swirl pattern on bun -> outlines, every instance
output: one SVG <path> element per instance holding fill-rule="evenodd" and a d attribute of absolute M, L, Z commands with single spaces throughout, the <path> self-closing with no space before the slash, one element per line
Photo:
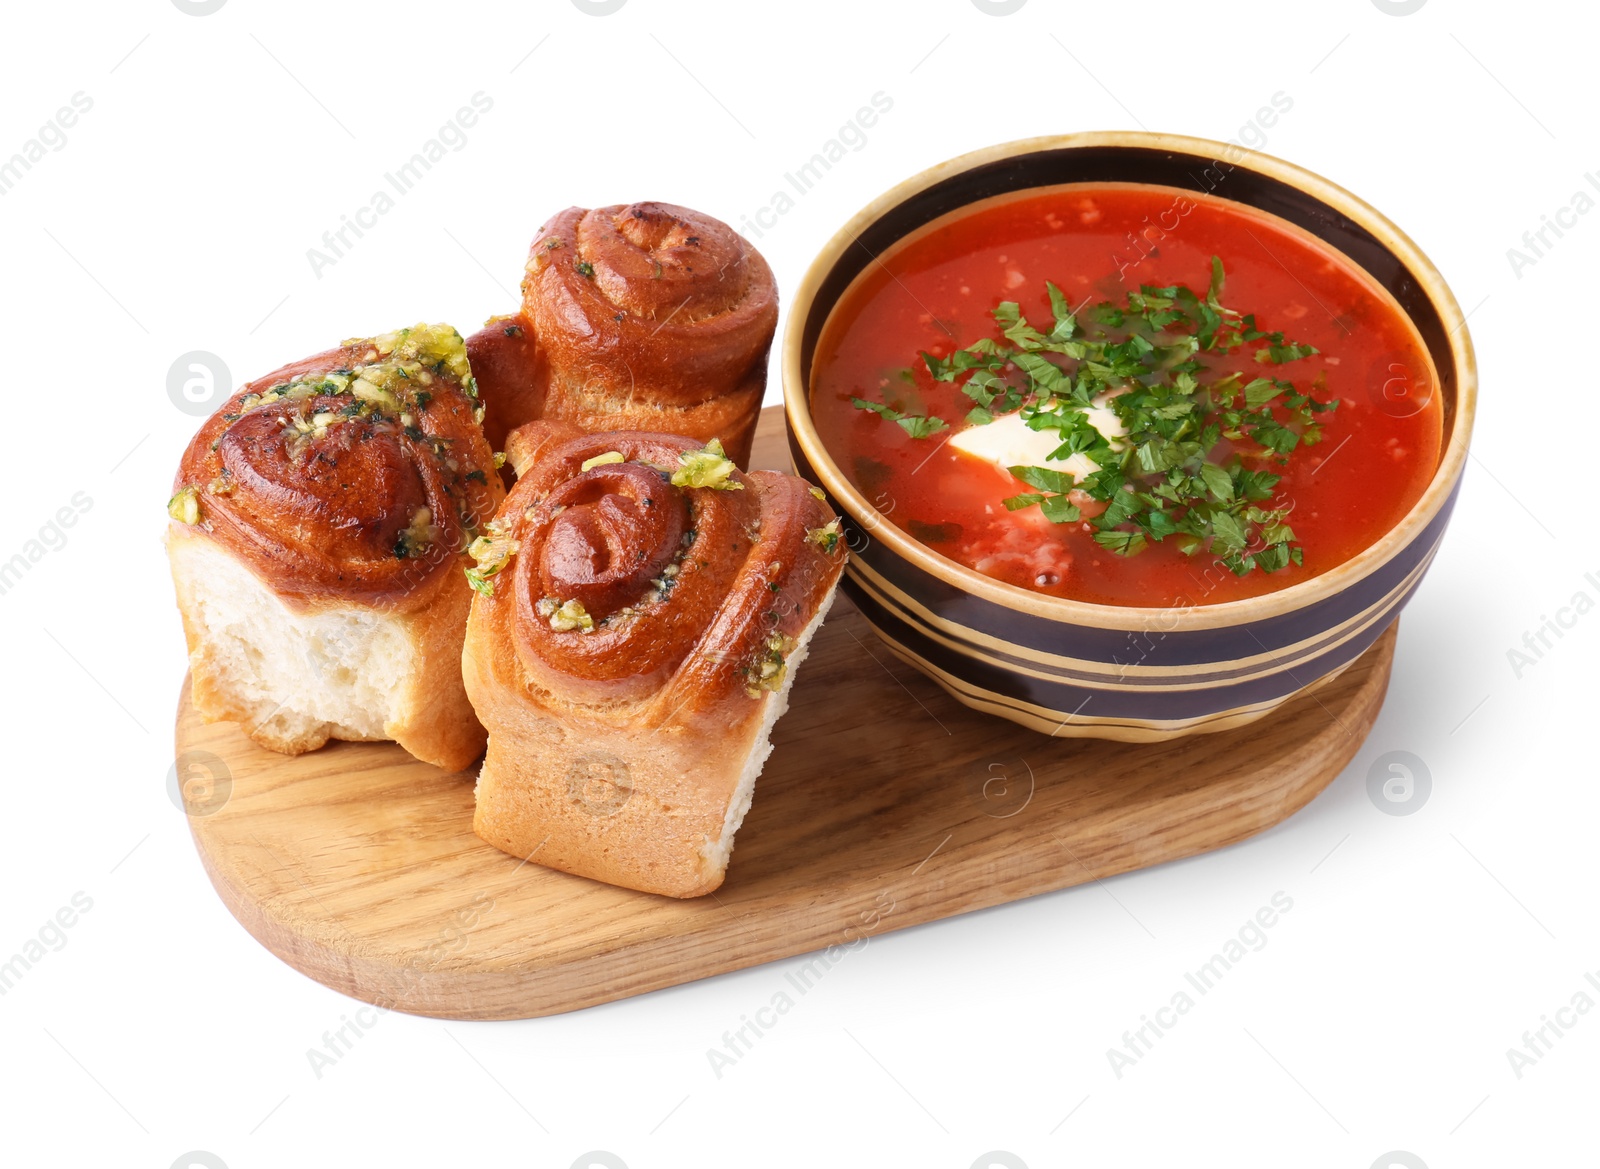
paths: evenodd
<path fill-rule="evenodd" d="M 536 417 L 568 421 L 589 430 L 638 429 L 682 434 L 705 442 L 716 438 L 739 466 L 746 466 L 766 379 L 766 362 L 777 320 L 777 292 L 772 272 L 758 251 L 723 222 L 689 209 L 665 203 L 646 202 L 592 209 L 569 208 L 548 221 L 532 244 L 523 282 L 523 304 L 519 315 L 493 320 L 467 343 L 499 422 L 491 424 L 490 440 L 498 443 L 504 432 Z"/>
<path fill-rule="evenodd" d="M 793 476 L 770 471 L 740 472 L 717 444 L 646 432 L 582 433 L 566 423 L 535 422 L 512 437 L 524 470 L 488 534 L 475 545 L 474 598 L 463 662 L 468 692 L 491 737 L 477 792 L 476 830 L 497 847 L 551 867 L 674 897 L 699 895 L 720 885 L 735 831 L 742 819 L 795 670 L 833 595 L 845 557 L 837 519 L 815 489 Z M 572 797 L 573 778 L 599 775 L 613 798 L 598 800 Z"/>
<path fill-rule="evenodd" d="M 196 523 L 272 582 L 279 594 L 304 600 L 329 595 L 399 603 L 451 563 L 494 510 L 503 494 L 492 482 L 493 460 L 479 423 L 482 413 L 461 340 L 452 328 L 419 326 L 374 338 L 354 340 L 247 384 L 202 426 L 183 456 L 176 483 L 177 510 L 196 510 Z"/>

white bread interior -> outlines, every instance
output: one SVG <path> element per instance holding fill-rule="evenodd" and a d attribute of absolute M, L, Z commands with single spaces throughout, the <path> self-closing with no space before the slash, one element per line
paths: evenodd
<path fill-rule="evenodd" d="M 837 590 L 836 581 L 811 621 L 797 637 L 795 647 L 787 657 L 785 677 L 779 690 L 766 696 L 760 722 L 724 817 L 721 834 L 715 841 L 708 837 L 700 849 L 703 877 L 720 886 L 731 856 L 735 836 L 751 806 L 756 782 L 772 750 L 771 733 L 774 726 L 787 710 L 791 691 L 799 668 L 807 656 L 811 640 L 824 621 L 834 601 Z"/>
<path fill-rule="evenodd" d="M 292 608 L 246 566 L 204 533 L 175 524 L 168 527 L 167 549 L 189 649 L 192 701 L 207 721 L 235 721 L 258 744 L 280 753 L 297 754 L 322 747 L 329 739 L 361 741 L 394 740 L 418 758 L 455 771 L 468 766 L 481 749 L 484 734 L 465 699 L 459 676 L 459 649 L 470 592 L 461 580 L 459 601 L 443 595 L 417 612 L 394 612 L 360 604 L 328 603 Z"/>

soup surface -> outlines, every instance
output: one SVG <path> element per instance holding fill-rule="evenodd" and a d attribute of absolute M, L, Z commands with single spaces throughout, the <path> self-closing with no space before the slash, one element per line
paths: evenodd
<path fill-rule="evenodd" d="M 1039 592 L 1095 603 L 1145 607 L 1220 603 L 1283 589 L 1337 566 L 1373 543 L 1400 520 L 1427 488 L 1441 455 L 1442 409 L 1433 368 L 1415 328 L 1389 294 L 1338 252 L 1281 219 L 1215 198 L 1164 187 L 1127 184 L 1074 184 L 999 197 L 931 223 L 867 266 L 834 309 L 819 340 L 812 368 L 812 410 L 821 440 L 850 479 L 889 520 L 931 549 L 999 580 Z"/>

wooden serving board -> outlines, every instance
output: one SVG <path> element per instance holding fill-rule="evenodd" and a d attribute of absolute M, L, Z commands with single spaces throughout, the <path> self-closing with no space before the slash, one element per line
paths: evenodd
<path fill-rule="evenodd" d="M 337 744 L 294 758 L 260 749 L 231 724 L 203 724 L 184 684 L 175 730 L 181 772 L 200 784 L 189 819 L 201 860 L 225 904 L 253 936 L 286 963 L 335 990 L 392 1009 L 442 1018 L 509 1019 L 559 1013 L 815 950 L 861 945 L 861 938 L 1224 847 L 1277 824 L 1309 802 L 1354 756 L 1381 707 L 1392 663 L 1394 628 L 1338 678 L 1247 729 L 1150 745 L 1055 739 L 968 710 L 891 654 L 842 595 L 802 667 L 721 890 L 688 902 L 623 890 L 519 861 L 480 841 L 471 831 L 474 771 L 452 774 L 415 761 L 393 744 Z M 755 466 L 786 466 L 780 413 L 769 408 L 758 432 Z"/>

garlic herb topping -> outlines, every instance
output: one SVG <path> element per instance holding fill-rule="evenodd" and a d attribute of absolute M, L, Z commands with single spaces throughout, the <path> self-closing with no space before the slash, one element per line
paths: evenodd
<path fill-rule="evenodd" d="M 468 547 L 467 552 L 476 562 L 476 566 L 465 570 L 467 581 L 475 591 L 487 597 L 494 596 L 494 578 L 508 565 L 520 547 L 519 542 L 509 534 L 503 521 L 491 520 L 487 526 L 488 534 L 478 537 Z"/>
<path fill-rule="evenodd" d="M 190 486 L 182 489 L 169 499 L 167 507 L 168 513 L 171 518 L 185 524 L 192 525 L 199 523 L 201 519 L 201 511 L 196 488 Z"/>
<path fill-rule="evenodd" d="M 822 527 L 808 530 L 806 540 L 820 548 L 824 553 L 831 554 L 838 547 L 842 534 L 840 520 L 836 518 Z"/>
<path fill-rule="evenodd" d="M 743 490 L 743 484 L 732 477 L 737 469 L 734 463 L 726 457 L 725 452 L 719 440 L 712 438 L 703 449 L 684 453 L 680 458 L 681 467 L 672 473 L 670 481 L 675 486 L 682 488 L 707 488 L 721 490 Z"/>
<path fill-rule="evenodd" d="M 594 629 L 594 621 L 580 602 L 575 599 L 569 600 L 558 604 L 554 599 L 544 598 L 538 603 L 537 611 L 548 619 L 551 628 L 558 632 L 578 631 L 582 633 L 592 633 Z"/>
<path fill-rule="evenodd" d="M 751 698 L 760 698 L 764 692 L 776 692 L 782 689 L 787 675 L 787 657 L 797 646 L 797 640 L 780 633 L 774 633 L 767 639 L 761 653 L 747 673 L 749 680 L 745 691 Z"/>

